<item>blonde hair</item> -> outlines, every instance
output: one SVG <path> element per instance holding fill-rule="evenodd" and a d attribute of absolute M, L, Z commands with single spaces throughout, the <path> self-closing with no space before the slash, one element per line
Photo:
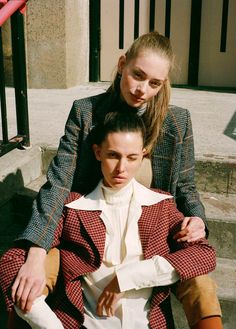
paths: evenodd
<path fill-rule="evenodd" d="M 147 109 L 142 117 L 144 121 L 147 130 L 146 133 L 146 143 L 148 152 L 150 153 L 161 135 L 163 123 L 167 113 L 170 99 L 171 88 L 169 78 L 169 76 L 164 82 L 162 87 L 157 94 L 149 101 L 147 105 Z M 141 52 L 151 51 L 168 60 L 170 69 L 169 70 L 169 74 L 172 69 L 174 64 L 174 56 L 171 45 L 169 39 L 155 31 L 148 33 L 141 36 L 134 41 L 126 53 L 126 61 L 127 63 L 131 60 L 138 57 Z M 115 78 L 111 87 L 109 90 L 110 91 L 114 90 L 117 84 L 120 79 L 120 75 L 117 70 Z"/>

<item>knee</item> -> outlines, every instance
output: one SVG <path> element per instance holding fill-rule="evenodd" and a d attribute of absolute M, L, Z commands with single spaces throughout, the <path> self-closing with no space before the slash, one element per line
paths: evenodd
<path fill-rule="evenodd" d="M 195 300 L 201 296 L 206 296 L 206 298 L 208 298 L 207 296 L 213 294 L 217 295 L 216 294 L 217 288 L 215 281 L 211 279 L 208 275 L 203 275 L 192 278 L 183 282 L 179 282 L 177 287 L 176 294 L 178 299 L 182 302 L 183 302 L 185 298 L 190 298 Z"/>
<path fill-rule="evenodd" d="M 43 293 L 44 295 L 48 295 L 48 293 L 53 291 L 55 288 L 57 282 L 57 278 L 59 273 L 60 261 L 60 253 L 58 249 L 56 248 L 52 248 L 48 253 L 45 263 L 46 279 L 46 286 L 44 289 Z"/>
<path fill-rule="evenodd" d="M 196 323 L 200 320 L 206 317 L 215 316 L 221 316 L 221 310 L 219 302 L 217 295 L 217 286 L 215 282 L 207 275 L 203 275 L 188 280 L 184 282 L 179 283 L 176 291 L 176 295 L 179 300 L 182 304 L 187 318 L 190 325 L 192 325 Z"/>

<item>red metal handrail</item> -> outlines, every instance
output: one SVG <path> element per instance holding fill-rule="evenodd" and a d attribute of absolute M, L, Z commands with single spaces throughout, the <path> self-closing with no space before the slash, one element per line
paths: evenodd
<path fill-rule="evenodd" d="M 2 26 L 5 21 L 15 12 L 19 9 L 23 14 L 25 12 L 26 4 L 27 0 L 9 0 L 7 3 L 6 0 L 0 0 L 0 6 L 2 3 L 3 7 L 0 10 L 0 26 Z"/>

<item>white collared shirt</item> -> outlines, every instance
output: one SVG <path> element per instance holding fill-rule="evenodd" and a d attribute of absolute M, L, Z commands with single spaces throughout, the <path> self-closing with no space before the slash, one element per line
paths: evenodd
<path fill-rule="evenodd" d="M 84 297 L 85 317 L 84 326 L 89 329 L 144 329 L 148 328 L 148 320 L 147 316 L 149 309 L 149 305 L 148 300 L 152 292 L 152 287 L 172 284 L 178 280 L 179 276 L 171 264 L 161 256 L 154 256 L 152 259 L 144 260 L 138 228 L 138 221 L 142 212 L 141 206 L 155 204 L 172 196 L 154 192 L 146 188 L 133 179 L 129 184 L 120 190 L 116 190 L 106 187 L 100 182 L 93 192 L 74 201 L 66 205 L 66 207 L 83 210 L 101 210 L 100 216 L 104 223 L 106 228 L 106 236 L 104 254 L 100 268 L 94 272 L 86 275 L 82 284 Z M 96 316 L 97 300 L 103 291 L 116 273 L 121 291 L 125 291 L 125 295 L 118 303 L 115 316 L 100 318 Z"/>

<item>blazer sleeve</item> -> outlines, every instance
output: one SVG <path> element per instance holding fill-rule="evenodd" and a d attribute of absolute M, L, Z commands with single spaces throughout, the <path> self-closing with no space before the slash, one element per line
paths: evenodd
<path fill-rule="evenodd" d="M 172 200 L 165 201 L 170 205 L 166 209 L 169 213 L 169 218 L 170 228 L 168 240 L 169 242 L 171 252 L 166 255 L 162 255 L 175 269 L 179 275 L 181 281 L 186 280 L 190 278 L 209 273 L 215 269 L 216 265 L 216 256 L 215 249 L 210 245 L 206 239 L 200 239 L 195 242 L 187 243 L 188 242 L 181 243 L 177 243 L 173 238 L 174 234 L 179 230 L 182 220 L 183 216 L 177 209 Z"/>
<path fill-rule="evenodd" d="M 79 145 L 81 126 L 81 115 L 78 106 L 79 101 L 75 101 L 69 115 L 66 123 L 64 136 L 61 138 L 57 154 L 51 163 L 47 175 L 47 181 L 41 188 L 33 205 L 32 216 L 24 232 L 20 235 L 18 239 L 25 239 L 47 250 L 49 250 L 52 244 L 54 236 L 54 233 L 61 216 L 65 200 L 69 194 L 72 184 L 75 171 Z"/>
<path fill-rule="evenodd" d="M 197 216 L 203 219 L 206 225 L 205 209 L 200 199 L 199 194 L 197 191 L 195 181 L 195 164 L 194 143 L 191 118 L 188 110 L 186 110 L 186 129 L 183 137 L 182 144 L 181 158 L 179 175 L 176 188 L 176 200 L 177 208 L 186 216 Z M 208 230 L 206 226 L 206 232 L 208 236 Z"/>

